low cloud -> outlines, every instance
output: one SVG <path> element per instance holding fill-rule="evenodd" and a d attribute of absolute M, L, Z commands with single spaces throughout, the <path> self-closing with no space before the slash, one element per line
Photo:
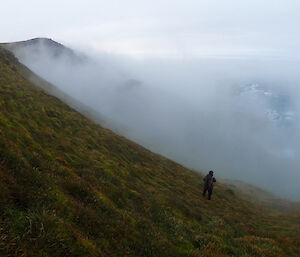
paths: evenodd
<path fill-rule="evenodd" d="M 204 172 L 211 169 L 215 170 L 216 176 L 243 180 L 259 186 L 278 195 L 298 200 L 300 199 L 299 143 L 299 113 L 300 79 L 297 69 L 299 61 L 273 59 L 204 58 L 190 59 L 155 59 L 137 60 L 105 54 L 68 55 L 63 52 L 58 55 L 53 55 L 53 49 L 42 42 L 16 51 L 16 56 L 32 70 L 71 96 L 90 106 L 119 125 L 122 134 L 154 151 L 162 154 L 196 170 Z"/>

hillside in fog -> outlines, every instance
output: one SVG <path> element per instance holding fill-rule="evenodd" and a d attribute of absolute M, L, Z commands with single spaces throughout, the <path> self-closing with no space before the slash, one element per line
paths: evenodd
<path fill-rule="evenodd" d="M 33 84 L 23 75 L 36 77 L 9 52 L 0 47 L 0 170 L 1 174 L 0 191 L 0 215 L 1 221 L 0 254 L 6 256 L 179 256 L 297 256 L 299 252 L 299 210 L 289 208 L 280 211 L 272 205 L 257 205 L 251 201 L 240 197 L 240 189 L 217 182 L 212 201 L 202 198 L 203 176 L 144 148 L 94 123 L 58 99 Z"/>
<path fill-rule="evenodd" d="M 261 187 L 279 196 L 298 200 L 300 193 L 298 183 L 300 175 L 297 168 L 299 164 L 299 105 L 297 100 L 299 96 L 298 84 L 299 78 L 298 73 L 290 61 L 283 60 L 206 58 L 183 61 L 172 59 L 134 60 L 119 56 L 99 55 L 91 54 L 87 51 L 83 54 L 48 39 L 40 38 L 4 45 L 14 52 L 20 61 L 40 76 L 56 86 L 59 90 L 88 107 L 93 114 L 92 118 L 107 127 L 150 149 L 196 170 L 215 169 L 222 178 L 238 179 Z M 287 170 L 291 179 L 281 179 Z"/>

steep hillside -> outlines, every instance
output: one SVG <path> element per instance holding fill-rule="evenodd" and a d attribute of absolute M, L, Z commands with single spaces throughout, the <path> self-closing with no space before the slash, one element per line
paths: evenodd
<path fill-rule="evenodd" d="M 269 192 L 262 190 L 262 189 L 247 183 L 241 181 L 235 180 L 222 180 L 221 182 L 226 185 L 232 190 L 238 190 L 239 192 L 239 196 L 242 198 L 261 206 L 261 207 L 275 210 L 279 210 L 289 212 L 299 211 L 300 209 L 300 202 L 294 202 L 288 201 L 284 199 L 279 198 Z"/>
<path fill-rule="evenodd" d="M 126 129 L 119 124 L 117 124 L 107 117 L 88 106 L 68 95 L 57 87 L 50 83 L 31 71 L 26 66 L 22 65 L 23 66 L 19 66 L 18 73 L 30 82 L 35 85 L 42 89 L 49 94 L 58 98 L 85 116 L 99 123 L 105 127 L 113 128 L 118 134 L 119 130 L 126 131 Z M 35 49 L 37 55 L 39 56 L 45 51 L 50 55 L 58 57 L 69 58 L 69 62 L 74 63 L 78 63 L 82 62 L 87 61 L 84 57 L 79 55 L 63 45 L 50 39 L 44 38 L 33 38 L 35 39 L 10 43 L 0 43 L 0 46 L 13 53 L 18 53 L 22 52 L 27 54 L 28 48 Z"/>
<path fill-rule="evenodd" d="M 0 221 L 0 256 L 167 256 L 299 256 L 300 248 L 300 214 L 275 212 L 263 209 L 246 200 L 238 197 L 238 192 L 220 184 L 216 185 L 212 202 L 201 197 L 202 183 L 202 176 L 181 166 L 95 124 L 56 98 L 37 88 L 22 75 L 24 68 L 12 54 L 0 47 Z"/>

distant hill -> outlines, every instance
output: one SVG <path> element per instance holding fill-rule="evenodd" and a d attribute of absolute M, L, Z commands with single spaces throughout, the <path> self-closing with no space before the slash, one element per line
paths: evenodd
<path fill-rule="evenodd" d="M 63 56 L 63 57 L 68 59 L 71 62 L 75 64 L 80 63 L 86 60 L 86 57 L 77 53 L 76 53 L 71 49 L 51 39 L 47 38 L 35 38 L 30 40 L 14 42 L 0 44 L 5 48 L 16 53 L 21 52 L 25 49 L 28 51 L 28 49 L 30 49 L 34 50 L 38 55 L 42 52 L 47 52 L 50 56 L 55 57 L 59 57 Z"/>
<path fill-rule="evenodd" d="M 19 73 L 26 79 L 46 92 L 58 98 L 82 114 L 99 123 L 106 127 L 113 128 L 118 133 L 118 128 L 125 132 L 126 129 L 119 124 L 117 124 L 108 117 L 107 117 L 90 107 L 75 99 L 64 92 L 54 85 L 50 83 L 31 71 L 26 66 L 22 65 L 19 70 Z M 51 39 L 45 38 L 35 38 L 30 40 L 8 43 L 0 43 L 0 46 L 8 50 L 14 54 L 25 54 L 28 52 L 28 48 L 33 48 L 35 53 L 35 50 L 38 57 L 41 53 L 45 53 L 45 48 L 48 54 L 54 57 L 67 59 L 68 62 L 74 64 L 80 64 L 87 61 L 87 57 L 74 52 L 74 51 L 67 47 Z M 31 53 L 33 51 L 29 51 Z"/>
<path fill-rule="evenodd" d="M 300 213 L 296 210 L 292 213 L 280 212 L 265 208 L 241 197 L 239 189 L 234 189 L 217 182 L 212 202 L 202 198 L 203 176 L 144 148 L 96 124 L 67 105 L 57 98 L 46 93 L 47 85 L 42 89 L 37 87 L 28 79 L 30 71 L 19 62 L 11 53 L 0 46 L 0 232 L 0 256 L 9 256 L 170 256 L 174 257 L 203 256 L 299 256 L 300 248 Z"/>

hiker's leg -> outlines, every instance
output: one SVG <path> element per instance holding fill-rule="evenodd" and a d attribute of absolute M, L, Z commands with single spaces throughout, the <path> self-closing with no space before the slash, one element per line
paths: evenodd
<path fill-rule="evenodd" d="M 208 199 L 211 200 L 212 190 L 212 188 L 208 189 Z"/>
<path fill-rule="evenodd" d="M 209 189 L 205 186 L 203 192 L 203 196 L 207 195 L 206 194 L 206 191 Z"/>

